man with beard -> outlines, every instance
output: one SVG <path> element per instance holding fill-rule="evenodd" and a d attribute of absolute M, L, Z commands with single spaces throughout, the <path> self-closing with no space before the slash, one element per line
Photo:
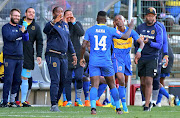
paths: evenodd
<path fill-rule="evenodd" d="M 158 24 L 154 22 L 155 16 L 156 18 L 156 11 L 155 13 L 154 9 L 147 9 L 147 12 L 145 17 L 146 21 L 146 22 L 142 24 L 137 27 L 137 33 L 145 37 L 144 44 L 145 42 L 145 45 L 141 53 L 141 57 L 138 62 L 138 76 L 140 76 L 140 79 L 142 92 L 145 97 L 146 102 L 144 107 L 144 111 L 150 111 L 150 107 L 149 106 L 152 89 L 153 77 L 155 77 L 157 72 L 158 66 L 158 57 L 163 44 L 163 33 L 162 29 Z"/>
<path fill-rule="evenodd" d="M 42 33 L 39 25 L 35 22 L 34 18 L 35 16 L 35 12 L 34 8 L 30 7 L 26 9 L 25 16 L 21 19 L 19 24 L 21 25 L 24 22 L 22 21 L 26 21 L 28 24 L 27 30 L 29 34 L 29 41 L 25 42 L 24 40 L 23 44 L 23 48 L 24 58 L 23 67 L 21 75 L 22 82 L 21 87 L 21 102 L 24 108 L 25 107 L 29 107 L 31 106 L 28 101 L 28 98 L 30 94 L 31 90 L 32 83 L 31 70 L 35 69 L 34 68 L 34 42 L 36 42 L 36 48 L 37 56 L 36 54 L 38 64 L 41 64 L 41 58 L 42 54 L 43 42 Z M 16 104 L 18 105 L 21 103 L 18 100 L 18 95 L 16 98 Z"/>
<path fill-rule="evenodd" d="M 24 26 L 22 26 L 18 25 L 20 18 L 20 10 L 16 9 L 12 9 L 10 12 L 10 22 L 6 24 L 2 27 L 2 33 L 4 45 L 3 46 L 4 67 L 4 76 L 3 95 L 3 104 L 0 106 L 4 107 L 8 107 L 7 102 L 8 104 L 8 97 L 10 89 L 11 89 L 10 104 L 10 106 L 15 107 L 16 107 L 15 102 L 15 98 L 17 91 L 19 84 L 20 86 L 21 80 L 21 75 L 23 60 L 23 45 L 22 40 L 27 41 L 29 40 L 29 35 L 26 29 L 27 29 L 27 22 L 24 21 L 22 25 Z"/>

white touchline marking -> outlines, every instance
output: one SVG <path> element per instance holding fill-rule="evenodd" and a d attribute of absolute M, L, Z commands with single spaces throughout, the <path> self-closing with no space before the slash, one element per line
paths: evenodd
<path fill-rule="evenodd" d="M 43 115 L 39 116 L 38 114 L 38 116 L 34 115 L 0 115 L 1 116 L 7 116 L 11 117 L 9 116 L 18 117 L 68 117 L 66 116 L 51 116 Z"/>

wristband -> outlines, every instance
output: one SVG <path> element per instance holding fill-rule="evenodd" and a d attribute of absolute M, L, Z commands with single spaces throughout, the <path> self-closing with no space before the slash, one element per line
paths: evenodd
<path fill-rule="evenodd" d="M 143 50 L 140 48 L 138 48 L 137 52 L 141 52 Z"/>

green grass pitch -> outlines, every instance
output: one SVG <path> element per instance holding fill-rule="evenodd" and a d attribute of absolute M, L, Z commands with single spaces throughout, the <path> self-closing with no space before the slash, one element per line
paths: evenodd
<path fill-rule="evenodd" d="M 170 107 L 169 106 L 158 108 L 151 108 L 153 109 L 149 112 L 145 112 L 143 111 L 143 107 L 137 106 L 129 106 L 129 113 L 127 114 L 117 115 L 113 109 L 109 108 L 107 108 L 97 107 L 97 115 L 91 115 L 90 112 L 90 107 L 60 107 L 60 110 L 63 111 L 58 113 L 52 112 L 50 112 L 50 107 L 38 107 L 20 108 L 0 108 L 0 117 L 5 118 L 5 117 L 20 118 L 34 118 L 32 117 L 39 118 L 55 118 L 59 117 L 68 118 L 121 118 L 119 117 L 124 118 L 180 118 L 180 106 Z"/>

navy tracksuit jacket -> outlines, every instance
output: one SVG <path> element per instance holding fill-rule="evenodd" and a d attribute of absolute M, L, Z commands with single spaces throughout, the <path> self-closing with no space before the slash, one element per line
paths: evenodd
<path fill-rule="evenodd" d="M 21 81 L 21 75 L 23 60 L 23 41 L 28 41 L 29 39 L 29 35 L 27 31 L 26 30 L 23 34 L 20 29 L 23 26 L 19 25 L 14 26 L 9 23 L 6 23 L 2 28 L 2 35 L 4 44 L 3 47 L 4 66 L 4 77 L 3 94 L 3 104 L 7 104 L 8 97 L 10 89 L 11 89 L 11 93 L 13 94 L 17 93 L 18 86 L 20 85 Z"/>
<path fill-rule="evenodd" d="M 48 22 L 45 27 L 43 31 L 47 36 L 47 44 L 46 53 L 45 55 L 48 66 L 50 76 L 51 80 L 50 93 L 51 103 L 52 105 L 56 105 L 57 104 L 63 90 L 63 83 L 66 77 L 67 72 L 68 68 L 68 62 L 66 54 L 68 50 L 71 54 L 75 53 L 74 48 L 70 39 L 68 24 L 62 21 L 61 21 L 59 22 L 58 22 L 53 26 Z"/>

